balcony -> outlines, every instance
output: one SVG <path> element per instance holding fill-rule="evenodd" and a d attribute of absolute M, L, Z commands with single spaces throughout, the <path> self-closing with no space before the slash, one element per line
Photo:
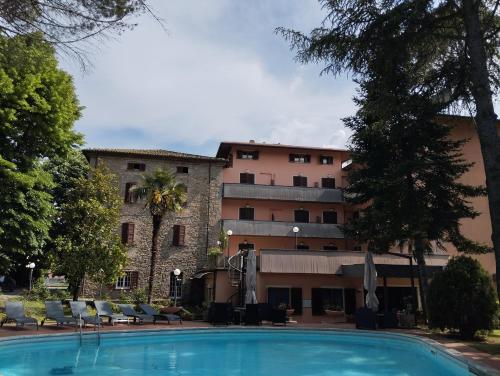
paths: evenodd
<path fill-rule="evenodd" d="M 345 251 L 312 251 L 308 250 L 304 251 L 290 250 L 262 250 L 260 252 L 260 272 L 265 273 L 318 274 L 331 274 L 342 275 L 346 277 L 363 277 L 365 254 L 364 252 Z M 398 277 L 402 278 L 409 277 L 410 271 L 408 259 L 390 255 L 374 255 L 374 260 L 379 277 Z M 444 254 L 426 256 L 426 259 L 429 275 L 440 269 L 447 264 L 449 256 Z M 417 277 L 417 273 L 416 266 L 414 266 L 414 276 Z"/>
<path fill-rule="evenodd" d="M 228 183 L 223 184 L 223 198 L 230 198 L 254 199 L 265 200 L 291 201 L 308 202 L 333 203 L 339 203 L 344 202 L 342 191 L 341 189 L 315 188 L 311 187 L 280 186 L 266 185 L 243 184 Z"/>
<path fill-rule="evenodd" d="M 337 224 L 309 223 L 284 222 L 270 221 L 261 221 L 233 220 L 227 219 L 223 221 L 224 230 L 232 229 L 233 235 L 258 236 L 296 237 L 292 230 L 295 225 L 300 229 L 297 235 L 300 238 L 318 238 L 335 239 L 344 238 L 344 235 Z"/>

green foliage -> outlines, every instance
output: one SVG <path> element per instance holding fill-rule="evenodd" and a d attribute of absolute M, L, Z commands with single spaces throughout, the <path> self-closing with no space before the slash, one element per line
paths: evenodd
<path fill-rule="evenodd" d="M 135 290 L 127 291 L 122 291 L 119 297 L 119 299 L 120 303 L 133 304 L 137 307 L 142 303 L 146 303 L 147 299 L 147 293 L 145 289 L 133 289 Z"/>
<path fill-rule="evenodd" d="M 167 170 L 158 169 L 152 174 L 144 176 L 144 183 L 135 189 L 135 192 L 139 198 L 146 200 L 146 205 L 149 209 L 152 216 L 162 216 L 168 212 L 177 212 L 181 211 L 187 199 L 186 188 L 183 184 L 177 182 L 174 174 Z"/>
<path fill-rule="evenodd" d="M 498 308 L 492 283 L 488 274 L 480 265 L 478 261 L 466 256 L 460 256 L 450 260 L 445 270 L 435 275 L 429 287 L 428 295 L 429 323 L 430 327 L 435 328 L 454 330 L 458 330 L 461 336 L 468 339 L 473 338 L 478 330 L 490 330 L 493 324 L 493 320 Z"/>
<path fill-rule="evenodd" d="M 50 192 L 53 186 L 50 175 L 41 169 L 41 160 L 65 155 L 72 145 L 81 141 L 81 137 L 72 130 L 73 124 L 80 116 L 80 109 L 70 76 L 58 68 L 53 48 L 43 41 L 41 34 L 10 38 L 0 36 L 0 228 L 0 273 L 6 273 L 10 267 L 23 266 L 27 258 L 34 259 L 41 254 L 48 238 L 53 211 Z"/>
<path fill-rule="evenodd" d="M 112 174 L 106 166 L 100 164 L 91 173 L 89 178 L 80 178 L 75 181 L 75 186 L 68 194 L 68 200 L 61 207 L 60 214 L 61 228 L 66 229 L 55 239 L 56 249 L 53 255 L 53 266 L 56 272 L 66 275 L 74 300 L 78 297 L 79 289 L 84 276 L 105 283 L 112 283 L 120 273 L 126 260 L 126 254 L 116 230 L 119 224 L 122 201 L 116 181 L 116 176 Z"/>
<path fill-rule="evenodd" d="M 216 258 L 221 255 L 222 255 L 223 252 L 222 252 L 221 248 L 217 247 L 210 247 L 208 250 L 208 256 L 212 258 Z"/>

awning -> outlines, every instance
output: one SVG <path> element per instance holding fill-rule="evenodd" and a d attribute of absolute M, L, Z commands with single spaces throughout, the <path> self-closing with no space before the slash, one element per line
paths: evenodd
<path fill-rule="evenodd" d="M 200 279 L 207 275 L 207 274 L 214 273 L 211 271 L 201 271 L 196 273 L 189 279 Z"/>
<path fill-rule="evenodd" d="M 395 278 L 411 278 L 410 265 L 399 265 L 379 264 L 375 264 L 376 268 L 378 277 Z M 342 275 L 348 277 L 356 277 L 363 278 L 364 272 L 364 264 L 355 264 L 351 265 L 342 265 Z M 435 273 L 443 270 L 443 266 L 426 266 L 426 269 L 428 277 L 432 277 Z M 416 279 L 418 276 L 418 269 L 416 265 L 413 265 L 413 275 Z"/>

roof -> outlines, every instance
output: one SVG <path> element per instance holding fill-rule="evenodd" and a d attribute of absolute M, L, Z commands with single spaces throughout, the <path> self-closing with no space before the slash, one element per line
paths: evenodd
<path fill-rule="evenodd" d="M 468 116 L 459 115 L 451 114 L 439 114 L 435 117 L 438 119 L 457 120 L 467 121 L 473 124 L 475 120 L 474 117 Z M 496 122 L 497 125 L 500 125 L 500 119 L 497 119 Z"/>
<path fill-rule="evenodd" d="M 227 158 L 232 146 L 239 146 L 249 148 L 255 147 L 264 148 L 281 148 L 301 150 L 321 151 L 330 152 L 348 152 L 348 149 L 337 148 L 315 147 L 294 145 L 290 145 L 277 143 L 268 143 L 260 142 L 262 143 L 254 142 L 223 141 L 220 144 L 217 152 L 216 157 L 223 158 Z"/>
<path fill-rule="evenodd" d="M 184 160 L 205 161 L 209 161 L 225 163 L 226 159 L 186 153 L 172 151 L 161 149 L 130 149 L 108 148 L 89 148 L 82 151 L 86 156 L 93 155 L 106 155 L 110 156 L 114 155 L 119 156 L 140 157 L 144 157 L 166 159 Z"/>

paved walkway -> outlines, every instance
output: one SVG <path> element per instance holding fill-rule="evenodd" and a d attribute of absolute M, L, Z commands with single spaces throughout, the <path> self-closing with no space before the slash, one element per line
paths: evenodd
<path fill-rule="evenodd" d="M 416 335 L 432 339 L 440 343 L 445 347 L 459 352 L 467 358 L 491 367 L 500 371 L 500 358 L 477 350 L 455 340 L 435 335 L 431 335 L 420 330 L 416 329 L 393 329 L 388 332 Z M 209 328 L 213 326 L 205 322 L 189 321 L 184 321 L 182 325 L 176 324 L 141 324 L 143 325 L 133 324 L 128 325 L 122 324 L 117 324 L 113 326 L 106 324 L 101 327 L 101 332 L 120 330 L 173 330 L 183 328 Z M 18 329 L 12 324 L 5 324 L 3 328 L 0 328 L 0 338 L 23 335 L 52 334 L 73 333 L 74 329 L 70 327 L 58 327 L 52 323 L 47 323 L 37 331 L 34 327 L 29 327 Z M 288 326 L 289 327 L 319 329 L 354 329 L 354 325 L 341 323 L 334 324 L 324 323 L 311 324 L 299 323 L 295 323 Z M 91 326 L 83 329 L 84 332 L 95 332 Z M 263 325 L 264 328 L 269 325 Z"/>

